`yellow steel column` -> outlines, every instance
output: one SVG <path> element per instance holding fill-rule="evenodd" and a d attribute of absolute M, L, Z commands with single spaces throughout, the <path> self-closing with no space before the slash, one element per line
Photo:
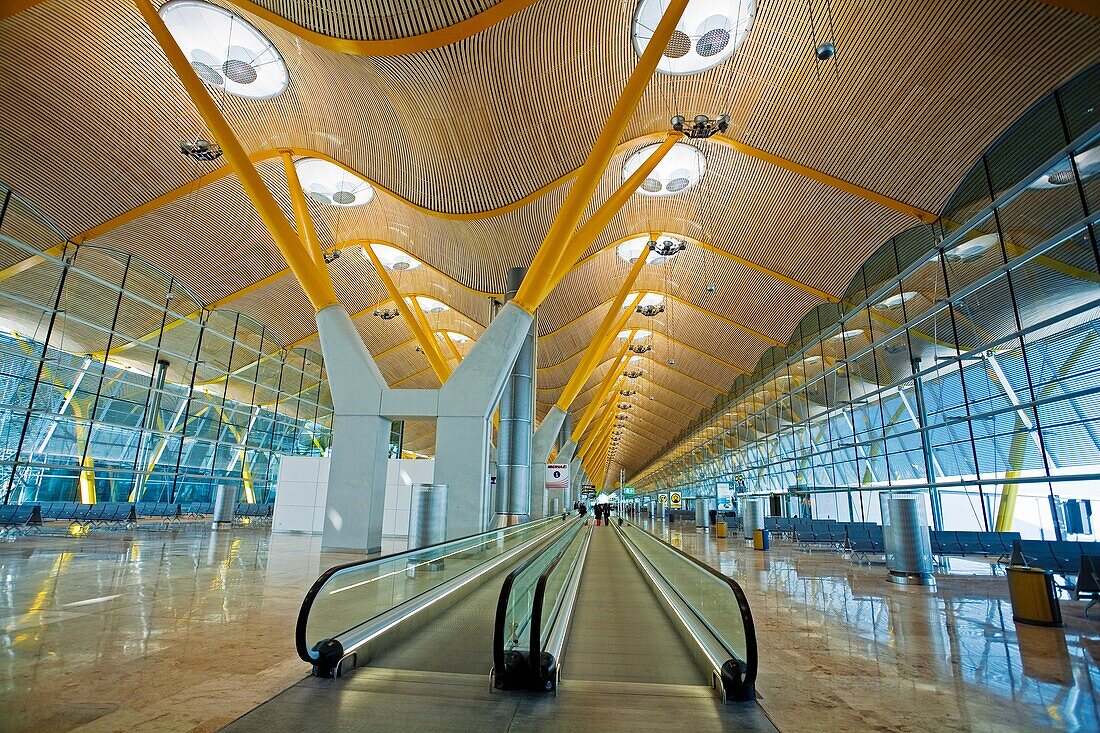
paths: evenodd
<path fill-rule="evenodd" d="M 306 198 L 295 168 L 291 151 L 283 150 L 281 154 L 300 241 L 318 268 L 328 268 L 324 260 L 324 252 L 319 240 L 307 203 Z"/>
<path fill-rule="evenodd" d="M 436 335 L 431 327 L 423 310 L 415 296 L 411 295 L 406 302 L 408 303 L 419 323 L 421 329 L 434 349 L 436 356 L 443 364 L 447 366 L 447 376 L 449 377 L 451 371 Z M 445 380 L 441 379 L 441 383 Z"/>
<path fill-rule="evenodd" d="M 670 132 L 658 149 L 643 162 L 640 168 L 629 177 L 570 239 L 564 249 L 557 267 L 547 281 L 541 295 L 544 300 L 549 294 L 571 270 L 575 264 L 627 202 L 681 137 L 680 132 Z"/>
<path fill-rule="evenodd" d="M 598 418 L 593 422 L 594 428 L 589 432 L 586 444 L 587 450 L 583 450 L 577 455 L 587 455 L 600 441 L 605 433 L 611 430 L 616 412 L 614 395 L 625 378 L 620 378 L 604 396 L 605 400 L 600 408 Z"/>
<path fill-rule="evenodd" d="M 578 173 L 566 198 L 529 267 L 524 281 L 512 302 L 532 314 L 544 298 L 544 289 L 550 277 L 558 270 L 564 244 L 571 238 L 639 102 L 656 70 L 659 61 L 689 0 L 671 0 L 663 16 L 629 78 L 611 114 L 602 129 L 585 163 Z"/>
<path fill-rule="evenodd" d="M 644 250 L 634 264 L 619 290 L 601 324 L 597 330 L 581 362 L 574 372 L 556 404 L 561 410 L 567 410 L 585 383 L 601 357 L 613 341 L 614 335 L 618 333 L 633 312 L 642 295 L 638 295 L 631 306 L 623 314 L 622 307 L 648 256 L 648 250 Z"/>
<path fill-rule="evenodd" d="M 463 359 L 462 355 L 448 332 L 444 331 L 442 335 L 451 352 L 458 362 L 461 363 Z"/>
<path fill-rule="evenodd" d="M 405 320 L 408 327 L 418 342 L 441 384 L 445 383 L 451 372 L 438 347 L 438 343 L 430 333 L 426 333 L 417 318 L 412 306 L 402 297 L 385 268 L 371 247 L 367 245 L 364 249 L 373 264 L 377 274 Z"/>
<path fill-rule="evenodd" d="M 303 247 L 290 223 L 258 173 L 225 118 L 154 7 L 150 0 L 135 0 L 135 4 L 183 85 L 188 95 L 216 141 L 220 146 L 228 163 L 236 172 L 243 188 L 314 308 L 318 311 L 338 302 L 328 270 L 320 270 Z"/>
<path fill-rule="evenodd" d="M 607 374 L 597 391 L 597 395 L 606 394 L 608 389 L 618 376 L 618 372 L 626 361 L 626 355 L 634 333 L 632 330 L 627 338 L 625 343 L 612 363 L 612 367 Z M 589 404 L 582 416 L 581 420 L 576 425 L 571 436 L 571 440 L 577 441 L 596 415 L 598 407 L 595 398 Z"/>

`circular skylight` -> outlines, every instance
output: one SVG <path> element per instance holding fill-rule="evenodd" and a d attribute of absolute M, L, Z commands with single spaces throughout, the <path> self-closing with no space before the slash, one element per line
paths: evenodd
<path fill-rule="evenodd" d="M 696 73 L 713 68 L 732 56 L 744 39 L 752 25 L 755 13 L 754 0 L 690 0 L 656 68 L 665 74 L 680 75 Z M 667 6 L 667 0 L 640 0 L 633 24 L 633 41 L 636 52 L 641 55 L 647 46 Z"/>
<path fill-rule="evenodd" d="M 664 303 L 664 296 L 659 293 L 645 293 L 638 302 L 637 306 L 644 307 L 657 306 Z M 638 293 L 631 293 L 628 299 L 629 302 L 623 305 L 625 309 L 638 295 Z"/>
<path fill-rule="evenodd" d="M 162 6 L 159 12 L 165 24 L 200 78 L 208 85 L 219 87 L 232 94 L 248 98 L 263 99 L 276 96 L 286 89 L 289 79 L 287 68 L 280 54 L 266 37 L 256 28 L 242 18 L 214 5 L 194 0 L 175 0 Z"/>
<path fill-rule="evenodd" d="M 639 363 L 643 361 L 643 357 L 639 355 L 629 357 L 628 363 L 635 364 Z"/>
<path fill-rule="evenodd" d="M 672 195 L 689 189 L 699 181 L 706 169 L 706 162 L 701 150 L 687 143 L 677 142 L 639 187 L 638 192 L 651 196 Z M 639 149 L 627 159 L 623 168 L 623 177 L 624 181 L 630 176 L 660 147 L 661 143 L 655 143 Z"/>
<path fill-rule="evenodd" d="M 830 337 L 830 340 L 849 340 L 859 336 L 864 333 L 863 329 L 849 329 Z"/>
<path fill-rule="evenodd" d="M 1075 184 L 1075 178 L 1073 174 L 1073 167 L 1069 159 L 1065 159 L 1029 186 L 1034 189 L 1055 188 Z M 1086 179 L 1100 172 L 1100 147 L 1095 147 L 1074 156 L 1078 171 L 1082 179 Z"/>
<path fill-rule="evenodd" d="M 307 195 L 322 203 L 333 205 L 339 207 L 357 207 L 368 203 L 374 198 L 374 190 L 370 183 L 340 166 L 326 160 L 315 158 L 302 158 L 295 162 L 295 167 L 302 186 Z"/>
<path fill-rule="evenodd" d="M 422 310 L 426 313 L 442 313 L 450 310 L 449 306 L 438 300 L 428 297 L 419 295 L 414 298 Z"/>
<path fill-rule="evenodd" d="M 643 329 L 634 330 L 634 335 L 632 340 L 636 340 L 646 338 L 651 335 L 651 331 Z M 629 337 L 631 333 L 631 330 L 626 330 L 619 332 L 617 338 L 621 339 L 625 339 Z"/>
<path fill-rule="evenodd" d="M 878 310 L 887 310 L 899 308 L 903 305 L 919 295 L 917 291 L 904 291 L 886 298 L 873 306 Z"/>
<path fill-rule="evenodd" d="M 978 259 L 987 251 L 999 243 L 999 236 L 996 232 L 990 234 L 982 235 L 955 246 L 944 255 L 949 262 L 968 262 Z"/>
<path fill-rule="evenodd" d="M 401 271 L 414 269 L 420 266 L 421 262 L 407 253 L 395 247 L 383 244 L 370 244 L 371 248 L 385 269 L 393 271 Z"/>
<path fill-rule="evenodd" d="M 658 255 L 647 250 L 650 240 L 650 234 L 641 234 L 624 241 L 617 246 L 616 251 L 620 258 L 634 264 L 645 250 L 648 254 L 647 264 L 659 264 L 666 261 L 678 253 L 666 256 Z M 676 240 L 681 239 L 676 235 L 661 233 L 659 239 L 670 238 Z"/>
<path fill-rule="evenodd" d="M 463 344 L 471 341 L 471 338 L 461 333 L 456 332 L 452 331 L 446 331 L 447 336 L 456 344 Z"/>

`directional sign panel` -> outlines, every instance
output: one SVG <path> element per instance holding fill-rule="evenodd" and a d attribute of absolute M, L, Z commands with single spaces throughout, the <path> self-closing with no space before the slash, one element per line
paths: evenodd
<path fill-rule="evenodd" d="M 669 506 L 673 509 L 680 509 L 682 504 L 681 497 L 681 493 L 678 491 L 673 491 L 670 495 L 670 501 Z"/>
<path fill-rule="evenodd" d="M 568 464 L 547 464 L 546 468 L 545 485 L 546 489 L 568 489 L 570 484 L 569 468 Z"/>
<path fill-rule="evenodd" d="M 668 504 L 668 493 L 658 493 L 658 502 L 661 504 Z"/>
<path fill-rule="evenodd" d="M 628 497 L 633 497 L 635 494 L 635 487 L 623 487 L 623 496 Z"/>

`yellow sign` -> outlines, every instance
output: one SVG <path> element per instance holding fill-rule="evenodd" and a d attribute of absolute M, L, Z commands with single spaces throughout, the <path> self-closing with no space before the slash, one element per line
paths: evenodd
<path fill-rule="evenodd" d="M 681 509 L 681 492 L 673 491 L 670 496 L 670 508 L 675 509 Z"/>
<path fill-rule="evenodd" d="M 668 500 L 668 496 L 667 493 L 658 493 L 658 502 L 661 504 L 667 504 Z"/>

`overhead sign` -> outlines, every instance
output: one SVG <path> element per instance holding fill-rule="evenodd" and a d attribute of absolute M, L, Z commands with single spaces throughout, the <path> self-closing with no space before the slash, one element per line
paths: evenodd
<path fill-rule="evenodd" d="M 673 491 L 670 495 L 670 501 L 669 506 L 673 509 L 680 509 L 682 504 L 681 492 L 677 491 Z"/>
<path fill-rule="evenodd" d="M 668 500 L 668 493 L 658 493 L 658 502 L 661 504 L 667 504 Z"/>
<path fill-rule="evenodd" d="M 568 489 L 570 485 L 570 474 L 568 464 L 547 464 L 546 468 L 545 485 L 546 489 Z"/>
<path fill-rule="evenodd" d="M 635 494 L 635 487 L 623 487 L 623 496 L 628 497 L 633 497 Z"/>
<path fill-rule="evenodd" d="M 581 495 L 583 497 L 596 497 L 596 489 L 595 485 L 591 484 L 582 484 Z"/>

